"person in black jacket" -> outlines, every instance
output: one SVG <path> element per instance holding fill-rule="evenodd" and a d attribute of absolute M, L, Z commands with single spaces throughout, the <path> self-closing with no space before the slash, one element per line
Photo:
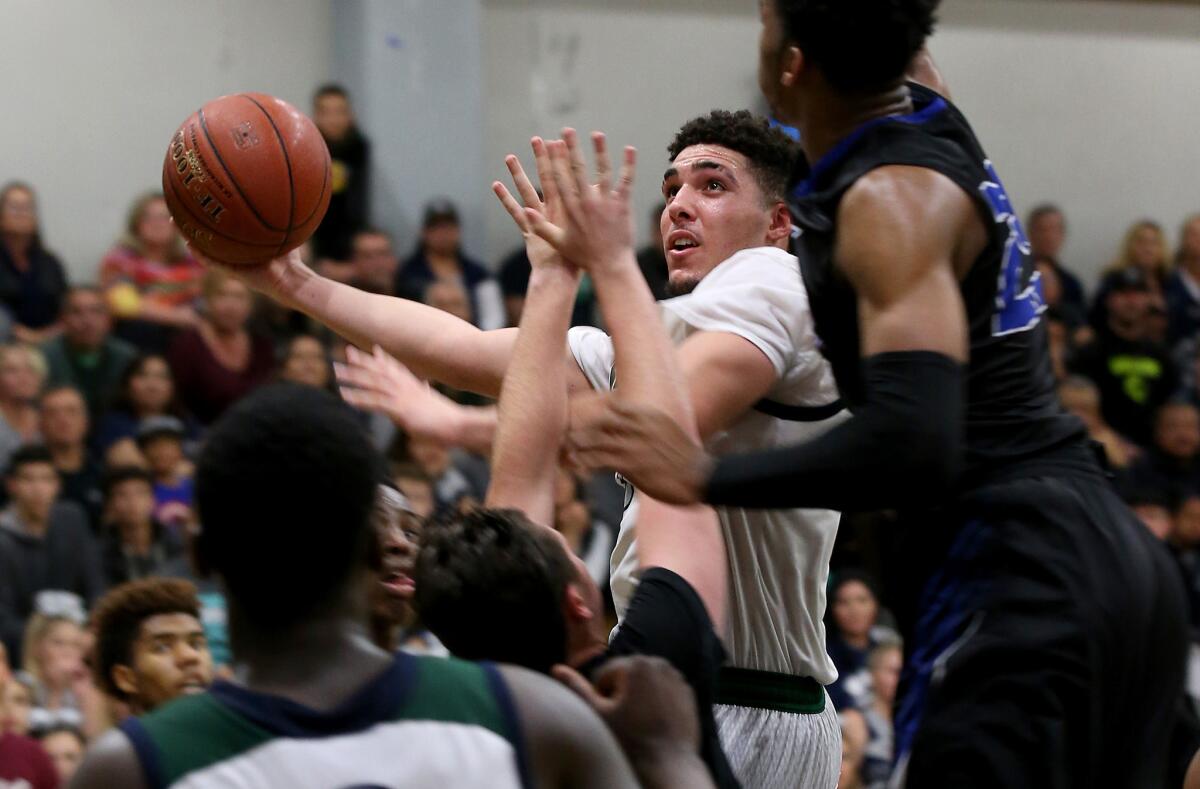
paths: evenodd
<path fill-rule="evenodd" d="M 349 259 L 352 235 L 369 223 L 369 176 L 370 143 L 357 127 L 348 92 L 338 84 L 327 84 L 316 90 L 313 100 L 313 118 L 329 149 L 332 169 L 332 194 L 327 212 L 312 238 L 316 258 Z"/>
<path fill-rule="evenodd" d="M 188 575 L 184 544 L 180 535 L 153 517 L 155 502 L 153 477 L 148 471 L 134 466 L 111 470 L 104 480 L 106 521 L 103 542 L 103 562 L 108 584 L 114 585 L 155 576 L 169 576 L 180 577 Z"/>
<path fill-rule="evenodd" d="M 19 182 L 11 182 L 0 189 L 0 307 L 7 311 L 11 320 L 13 339 L 35 345 L 55 334 L 67 283 L 65 274 L 60 261 L 43 247 L 39 231 L 35 195 L 31 185 Z"/>

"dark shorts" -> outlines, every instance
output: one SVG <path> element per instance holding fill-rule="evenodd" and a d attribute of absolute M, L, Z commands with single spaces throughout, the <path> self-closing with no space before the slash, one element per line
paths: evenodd
<path fill-rule="evenodd" d="M 896 750 L 910 787 L 1163 787 L 1167 750 L 1184 679 L 1187 619 L 1182 585 L 1169 554 L 1117 497 L 1103 475 L 1074 472 L 1025 478 L 979 488 L 962 497 L 952 510 L 911 526 L 952 535 L 917 561 L 929 562 L 905 643 L 908 654 L 896 715 Z"/>

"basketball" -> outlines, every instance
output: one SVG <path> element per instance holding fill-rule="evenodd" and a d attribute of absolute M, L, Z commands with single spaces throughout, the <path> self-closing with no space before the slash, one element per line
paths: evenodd
<path fill-rule="evenodd" d="M 331 158 L 321 134 L 310 119 L 287 102 L 266 94 L 244 93 L 213 99 L 188 118 L 173 135 L 164 161 L 162 183 L 166 202 L 174 221 L 186 239 L 202 253 L 218 262 L 233 265 L 259 265 L 282 255 L 303 243 L 319 225 L 328 207 L 331 194 Z"/>

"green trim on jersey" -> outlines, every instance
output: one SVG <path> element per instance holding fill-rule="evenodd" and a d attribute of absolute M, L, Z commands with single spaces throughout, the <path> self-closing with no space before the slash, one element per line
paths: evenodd
<path fill-rule="evenodd" d="M 178 699 L 138 720 L 154 750 L 160 781 L 169 786 L 188 774 L 237 757 L 271 741 L 287 736 L 268 731 L 208 693 Z M 386 722 L 421 721 L 477 725 L 504 738 L 520 752 L 520 733 L 510 724 L 503 705 L 507 701 L 496 697 L 505 691 L 495 688 L 483 666 L 452 658 L 405 656 L 411 663 L 409 681 L 398 708 Z"/>

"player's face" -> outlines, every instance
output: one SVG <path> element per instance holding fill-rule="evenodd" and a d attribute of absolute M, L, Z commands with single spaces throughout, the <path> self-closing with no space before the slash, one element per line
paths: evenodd
<path fill-rule="evenodd" d="M 195 617 L 185 612 L 153 615 L 144 621 L 132 650 L 133 660 L 128 672 L 122 672 L 120 687 L 135 699 L 140 710 L 149 711 L 179 696 L 197 694 L 205 691 L 212 680 L 212 660 L 201 624 Z"/>
<path fill-rule="evenodd" d="M 759 46 L 758 81 L 760 89 L 774 116 L 787 123 L 795 120 L 786 117 L 785 102 L 782 101 L 782 91 L 781 78 L 783 70 L 783 54 L 786 44 L 783 24 L 776 6 L 778 0 L 759 0 L 761 23 Z"/>
<path fill-rule="evenodd" d="M 774 207 L 768 205 L 744 155 L 718 145 L 695 145 L 682 150 L 664 175 L 662 190 L 666 205 L 660 224 L 669 277 L 668 286 L 673 296 L 691 292 L 709 272 L 738 251 L 767 245 Z"/>

